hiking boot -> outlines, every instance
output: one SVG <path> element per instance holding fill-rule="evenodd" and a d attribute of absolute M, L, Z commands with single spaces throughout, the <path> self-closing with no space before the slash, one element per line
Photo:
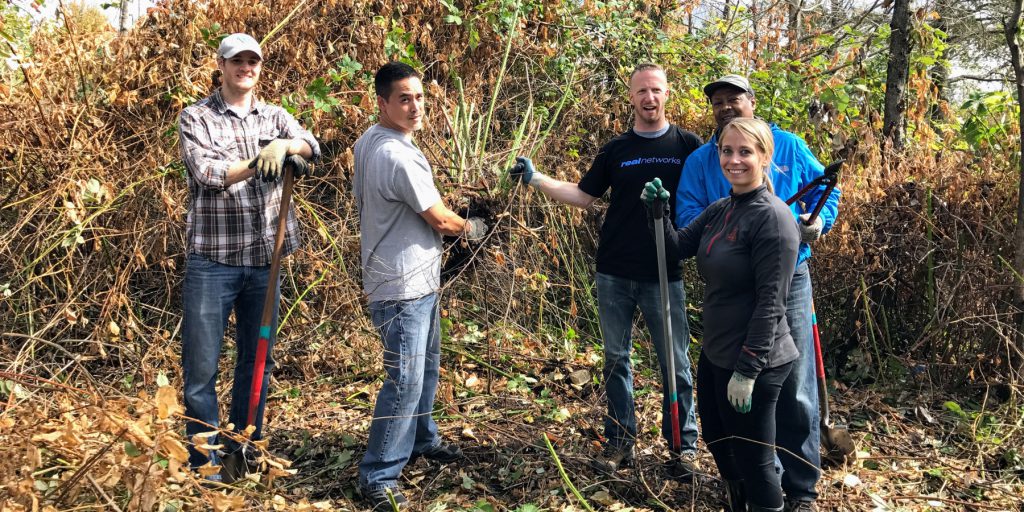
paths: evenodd
<path fill-rule="evenodd" d="M 666 464 L 669 476 L 674 479 L 684 481 L 692 481 L 697 472 L 696 461 L 696 455 L 690 451 L 686 453 L 671 453 L 669 461 Z"/>
<path fill-rule="evenodd" d="M 784 508 L 784 512 L 817 512 L 818 510 L 814 501 L 802 500 L 786 500 Z"/>
<path fill-rule="evenodd" d="M 609 474 L 613 473 L 622 467 L 631 467 L 634 460 L 634 450 L 632 446 L 617 446 L 610 444 L 606 444 L 601 454 L 593 462 L 593 467 L 598 470 Z"/>
<path fill-rule="evenodd" d="M 409 506 L 409 502 L 398 487 L 391 487 L 378 489 L 362 491 L 365 498 L 370 504 L 371 508 L 374 512 L 379 512 L 399 510 L 406 510 Z"/>
<path fill-rule="evenodd" d="M 730 512 L 747 512 L 747 502 L 744 480 L 726 480 L 726 499 Z"/>
<path fill-rule="evenodd" d="M 408 464 L 414 463 L 419 457 L 423 457 L 429 460 L 444 464 L 450 463 L 462 458 L 464 454 L 459 446 L 442 438 L 438 444 L 421 453 L 413 453 Z"/>

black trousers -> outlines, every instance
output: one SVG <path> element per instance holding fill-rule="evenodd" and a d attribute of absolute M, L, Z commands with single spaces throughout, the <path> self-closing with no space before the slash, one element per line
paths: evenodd
<path fill-rule="evenodd" d="M 727 386 L 734 370 L 716 366 L 702 354 L 698 364 L 697 385 L 698 411 L 705 442 L 713 456 L 722 478 L 726 480 L 743 480 L 747 491 L 748 502 L 759 507 L 778 508 L 784 506 L 780 476 L 775 464 L 776 406 L 782 385 L 791 371 L 792 363 L 764 369 L 757 378 L 753 389 L 751 409 L 748 413 L 738 413 L 727 401 Z"/>

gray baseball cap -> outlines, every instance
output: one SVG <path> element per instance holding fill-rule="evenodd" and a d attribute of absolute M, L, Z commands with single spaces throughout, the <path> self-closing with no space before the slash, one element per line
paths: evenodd
<path fill-rule="evenodd" d="M 709 99 L 719 88 L 728 87 L 741 90 L 754 97 L 754 91 L 746 77 L 736 74 L 727 74 L 717 80 L 706 85 L 703 90 Z"/>
<path fill-rule="evenodd" d="M 221 42 L 217 51 L 218 56 L 225 59 L 229 59 L 244 51 L 253 51 L 261 60 L 263 57 L 259 43 L 252 37 L 244 33 L 235 33 L 225 37 Z"/>

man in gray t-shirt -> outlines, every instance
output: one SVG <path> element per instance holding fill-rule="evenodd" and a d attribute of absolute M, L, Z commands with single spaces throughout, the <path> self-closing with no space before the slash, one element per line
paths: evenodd
<path fill-rule="evenodd" d="M 441 251 L 441 234 L 433 229 L 420 217 L 420 213 L 441 202 L 426 158 L 406 134 L 378 124 L 370 128 L 355 144 L 356 172 L 354 189 L 360 213 L 361 249 L 363 286 L 370 302 L 413 299 L 438 291 Z"/>
<path fill-rule="evenodd" d="M 433 181 L 430 165 L 421 151 L 412 143 L 412 133 L 422 128 L 424 97 L 420 74 L 406 64 L 394 62 L 382 66 L 374 78 L 380 116 L 379 123 L 366 131 L 355 144 L 355 175 L 353 187 L 360 214 L 362 274 L 372 320 L 382 337 L 387 376 L 376 400 L 365 456 L 359 466 L 359 485 L 373 507 L 391 508 L 389 496 L 403 509 L 409 504 L 397 485 L 403 466 L 421 456 L 440 462 L 450 462 L 462 457 L 461 449 L 441 438 L 431 414 L 439 377 L 440 341 L 438 299 L 442 235 L 464 236 L 473 241 L 481 239 L 487 230 L 481 218 L 464 219 L 445 207 Z"/>

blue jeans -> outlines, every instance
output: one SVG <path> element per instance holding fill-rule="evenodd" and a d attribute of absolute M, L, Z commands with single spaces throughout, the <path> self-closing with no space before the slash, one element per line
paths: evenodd
<path fill-rule="evenodd" d="M 248 419 L 248 407 L 263 307 L 269 279 L 269 266 L 254 267 L 225 265 L 196 254 L 188 254 L 183 289 L 182 360 L 183 369 L 185 414 L 190 418 L 186 425 L 190 465 L 195 468 L 208 462 L 219 463 L 215 454 L 207 456 L 191 447 L 193 435 L 214 430 L 220 425 L 216 389 L 219 356 L 230 312 L 234 309 L 236 318 L 236 353 L 229 419 L 237 431 L 245 430 Z M 265 404 L 271 373 L 275 365 L 271 352 L 275 340 L 272 333 L 269 340 L 259 406 L 256 413 L 254 439 L 261 439 Z M 276 286 L 273 326 L 277 321 L 277 307 L 280 298 L 279 281 Z M 232 439 L 223 439 L 226 451 L 234 451 L 238 446 Z M 209 444 L 215 444 L 218 438 L 212 437 Z"/>
<path fill-rule="evenodd" d="M 609 444 L 622 447 L 634 446 L 637 433 L 630 356 L 632 348 L 633 315 L 638 307 L 642 313 L 657 353 L 663 387 L 662 433 L 671 447 L 672 439 L 670 400 L 667 391 L 668 376 L 666 348 L 663 332 L 659 282 L 637 281 L 599 273 L 596 277 L 600 324 L 604 342 L 604 377 L 608 400 L 608 410 L 604 426 L 604 434 Z M 676 382 L 680 423 L 681 453 L 695 453 L 698 433 L 693 401 L 693 387 L 688 349 L 689 335 L 685 312 L 685 294 L 682 281 L 669 282 L 669 294 Z"/>
<path fill-rule="evenodd" d="M 439 444 L 436 424 L 432 417 L 433 406 L 439 378 L 440 354 L 440 337 L 438 295 L 434 293 L 416 299 L 376 301 L 369 304 L 372 321 L 380 333 L 383 343 L 386 378 L 377 398 L 369 431 L 367 451 L 359 466 L 359 483 L 364 490 L 369 491 L 396 487 L 402 470 L 414 453 L 422 453 Z"/>
<path fill-rule="evenodd" d="M 799 264 L 793 277 L 787 301 L 787 319 L 793 339 L 800 353 L 799 358 L 794 362 L 791 373 L 783 385 L 776 411 L 778 456 L 783 468 L 782 487 L 788 500 L 813 501 L 817 498 L 816 484 L 820 476 L 820 422 L 817 390 L 816 361 L 812 331 L 812 289 L 808 263 Z"/>

